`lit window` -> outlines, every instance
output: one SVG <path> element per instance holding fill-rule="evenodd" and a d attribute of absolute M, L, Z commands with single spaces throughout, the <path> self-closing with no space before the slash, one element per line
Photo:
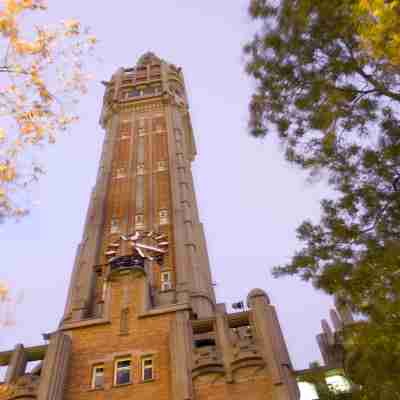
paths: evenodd
<path fill-rule="evenodd" d="M 111 221 L 110 229 L 110 233 L 118 233 L 119 231 L 119 227 L 118 220 L 114 218 Z"/>
<path fill-rule="evenodd" d="M 92 381 L 91 385 L 93 389 L 98 389 L 103 388 L 104 384 L 104 366 L 102 363 L 101 365 L 97 365 L 93 367 L 92 372 Z"/>
<path fill-rule="evenodd" d="M 319 398 L 315 385 L 309 382 L 301 381 L 299 383 L 298 381 L 298 386 L 300 393 L 300 400 L 318 400 Z"/>
<path fill-rule="evenodd" d="M 160 171 L 166 171 L 168 166 L 168 164 L 166 160 L 159 160 L 161 161 L 157 161 L 157 170 Z"/>
<path fill-rule="evenodd" d="M 167 291 L 172 289 L 172 275 L 171 271 L 166 271 L 168 272 L 162 272 L 161 275 L 161 290 L 163 291 Z"/>
<path fill-rule="evenodd" d="M 169 223 L 169 214 L 168 210 L 160 210 L 159 213 L 159 217 L 160 225 L 165 225 Z"/>
<path fill-rule="evenodd" d="M 116 360 L 115 365 L 115 369 L 114 384 L 117 385 L 121 385 L 131 383 L 131 359 L 129 358 L 123 358 L 125 359 L 120 359 Z"/>
<path fill-rule="evenodd" d="M 142 358 L 141 362 L 142 376 L 142 381 L 146 381 L 153 380 L 154 378 L 154 373 L 153 358 L 151 357 L 144 357 L 146 358 Z"/>
<path fill-rule="evenodd" d="M 327 376 L 325 379 L 331 391 L 338 393 L 348 392 L 351 390 L 351 386 L 349 382 L 344 376 L 340 375 L 330 375 L 332 376 Z"/>
<path fill-rule="evenodd" d="M 143 214 L 139 214 L 135 216 L 135 225 L 136 229 L 143 228 L 144 226 L 144 216 Z"/>

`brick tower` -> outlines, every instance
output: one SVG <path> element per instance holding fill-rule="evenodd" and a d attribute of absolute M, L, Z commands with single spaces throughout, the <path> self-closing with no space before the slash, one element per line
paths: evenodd
<path fill-rule="evenodd" d="M 13 350 L 0 353 L 0 365 L 8 365 L 5 382 L 0 385 L 0 399 L 79 400 L 103 399 L 182 400 L 238 400 L 247 399 L 296 400 L 298 396 L 296 382 L 275 310 L 263 290 L 255 289 L 248 295 L 247 309 L 227 314 L 224 304 L 216 304 L 202 224 L 199 219 L 191 169 L 196 152 L 182 70 L 160 59 L 150 52 L 141 57 L 135 67 L 117 70 L 109 82 L 103 82 L 106 88 L 100 122 L 106 132 L 97 180 L 90 201 L 82 241 L 78 249 L 64 314 L 58 329 L 45 336 L 49 344 L 27 348 L 20 343 Z M 25 367 L 29 361 L 38 361 L 32 371 Z"/>

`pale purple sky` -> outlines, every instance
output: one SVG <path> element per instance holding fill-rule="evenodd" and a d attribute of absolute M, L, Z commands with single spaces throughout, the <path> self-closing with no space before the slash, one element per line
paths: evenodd
<path fill-rule="evenodd" d="M 48 19 L 54 21 L 73 17 L 92 27 L 100 42 L 98 52 L 103 61 L 96 66 L 96 82 L 92 85 L 89 95 L 81 102 L 81 120 L 72 130 L 44 153 L 48 172 L 33 195 L 39 202 L 30 215 L 18 224 L 10 222 L 0 226 L 0 279 L 10 282 L 14 293 L 24 292 L 22 303 L 17 306 L 14 327 L 0 329 L 0 351 L 9 349 L 17 342 L 32 345 L 43 343 L 41 333 L 55 330 L 62 314 L 76 247 L 80 240 L 90 191 L 95 181 L 103 134 L 98 122 L 104 86 L 97 82 L 109 79 L 116 68 L 133 66 L 139 56 L 149 50 L 183 68 L 190 99 L 192 120 L 199 154 L 193 166 L 201 219 L 205 226 L 212 271 L 219 302 L 231 303 L 245 298 L 253 287 L 265 289 L 276 307 L 295 368 L 305 368 L 309 362 L 320 358 L 315 336 L 320 330 L 320 319 L 327 317 L 332 300 L 296 278 L 273 279 L 270 274 L 271 266 L 289 261 L 298 244 L 294 230 L 304 218 L 318 220 L 320 199 L 326 190 L 322 184 L 309 185 L 304 174 L 284 161 L 282 152 L 275 138 L 256 140 L 248 135 L 246 129 L 248 103 L 253 83 L 244 75 L 243 44 L 251 38 L 254 26 L 247 16 L 247 0 L 185 0 L 107 1 L 49 0 Z"/>

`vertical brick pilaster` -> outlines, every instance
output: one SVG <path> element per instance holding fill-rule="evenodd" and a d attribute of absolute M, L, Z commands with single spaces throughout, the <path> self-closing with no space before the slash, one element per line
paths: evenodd
<path fill-rule="evenodd" d="M 63 398 L 65 384 L 70 356 L 71 350 L 71 340 L 69 336 L 61 332 L 58 332 L 52 335 L 44 360 L 38 394 L 38 400 L 62 400 Z"/>

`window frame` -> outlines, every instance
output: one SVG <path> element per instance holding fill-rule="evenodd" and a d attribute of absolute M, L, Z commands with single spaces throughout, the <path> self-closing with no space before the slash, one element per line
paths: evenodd
<path fill-rule="evenodd" d="M 162 292 L 165 292 L 173 289 L 172 276 L 172 270 L 167 270 L 169 271 L 161 271 L 160 283 L 161 283 L 160 287 Z M 169 279 L 165 280 L 164 280 L 164 275 L 167 275 Z"/>
<path fill-rule="evenodd" d="M 121 179 L 126 178 L 126 169 L 124 167 L 120 167 L 116 169 L 115 174 L 115 179 Z"/>
<path fill-rule="evenodd" d="M 141 381 L 144 382 L 148 382 L 153 381 L 155 380 L 155 376 L 154 355 L 144 355 L 146 356 L 142 356 L 140 360 L 141 366 Z M 149 370 L 147 369 L 151 369 L 151 378 L 145 378 L 145 370 Z M 151 361 L 151 365 L 150 367 L 146 367 L 145 364 L 146 361 L 150 361 L 149 360 Z"/>
<path fill-rule="evenodd" d="M 168 169 L 168 161 L 166 160 L 158 160 L 157 163 L 157 171 L 161 172 L 169 170 Z"/>
<path fill-rule="evenodd" d="M 114 218 L 111 219 L 110 224 L 110 234 L 116 234 L 120 232 L 119 219 L 114 217 Z"/>
<path fill-rule="evenodd" d="M 97 363 L 99 364 L 92 365 L 91 378 L 91 389 L 96 390 L 104 389 L 104 384 L 105 368 L 104 363 Z M 96 379 L 97 375 L 96 373 L 98 369 L 102 368 L 102 384 L 98 386 L 96 384 Z"/>
<path fill-rule="evenodd" d="M 143 213 L 140 213 L 135 215 L 135 227 L 136 229 L 140 228 L 144 228 L 145 224 L 145 217 Z"/>
<path fill-rule="evenodd" d="M 114 368 L 113 385 L 116 386 L 122 386 L 132 384 L 133 380 L 132 374 L 133 376 L 132 364 L 133 366 L 132 357 L 130 356 L 126 356 L 124 357 L 119 357 L 114 360 Z M 118 372 L 121 368 L 118 368 L 118 363 L 123 362 L 125 361 L 129 361 L 130 362 L 129 369 L 129 382 L 119 383 L 117 382 L 118 376 Z M 126 367 L 123 369 L 127 369 Z"/>
<path fill-rule="evenodd" d="M 169 216 L 169 210 L 166 208 L 164 208 L 159 210 L 159 224 L 162 225 L 167 225 L 170 223 Z"/>
<path fill-rule="evenodd" d="M 145 163 L 143 162 L 144 163 L 139 163 L 137 164 L 136 173 L 138 175 L 144 175 L 146 172 Z"/>

